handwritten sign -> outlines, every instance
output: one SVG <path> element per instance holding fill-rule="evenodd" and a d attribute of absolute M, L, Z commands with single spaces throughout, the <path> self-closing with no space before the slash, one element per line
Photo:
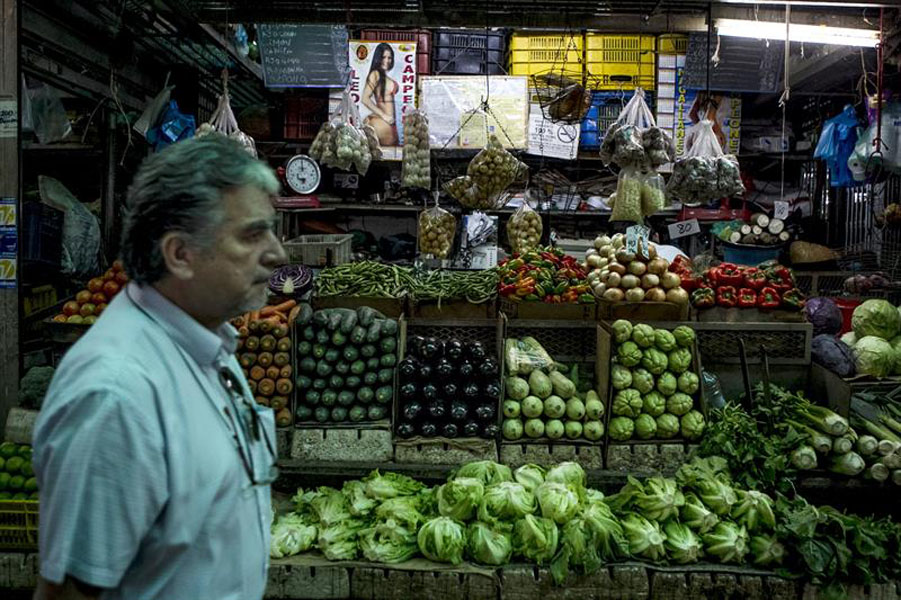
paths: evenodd
<path fill-rule="evenodd" d="M 775 201 L 774 206 L 774 218 L 781 220 L 786 220 L 789 216 L 790 208 L 790 204 L 785 201 Z"/>
<path fill-rule="evenodd" d="M 273 88 L 311 87 L 331 87 L 344 88 L 348 82 L 349 70 L 347 60 L 348 32 L 344 25 L 304 25 L 293 23 L 258 24 L 261 63 L 265 86 Z"/>
<path fill-rule="evenodd" d="M 0 138 L 7 138 L 16 137 L 17 133 L 17 104 L 16 100 L 10 100 L 4 99 L 0 101 Z"/>
<path fill-rule="evenodd" d="M 644 225 L 637 224 L 626 229 L 626 244 L 625 248 L 627 253 L 632 254 L 638 254 L 640 251 L 642 255 L 647 255 L 648 241 L 650 232 L 650 228 Z"/>
<path fill-rule="evenodd" d="M 691 220 L 682 221 L 671 224 L 668 226 L 668 230 L 670 239 L 676 239 L 698 234 L 700 233 L 700 226 L 697 219 L 689 219 Z"/>

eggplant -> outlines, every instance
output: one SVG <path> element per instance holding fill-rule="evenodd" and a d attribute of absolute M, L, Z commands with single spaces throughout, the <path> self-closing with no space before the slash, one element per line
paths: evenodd
<path fill-rule="evenodd" d="M 499 383 L 490 383 L 485 385 L 483 389 L 483 395 L 486 399 L 491 400 L 496 400 L 500 398 L 501 390 Z"/>
<path fill-rule="evenodd" d="M 397 433 L 400 437 L 405 438 L 409 438 L 415 435 L 416 431 L 414 425 L 408 422 L 403 422 L 398 425 L 397 429 Z"/>
<path fill-rule="evenodd" d="M 480 396 L 480 390 L 478 385 L 474 383 L 466 385 L 463 391 L 464 397 L 469 401 L 476 401 Z"/>
<path fill-rule="evenodd" d="M 469 345 L 467 353 L 470 359 L 477 363 L 479 363 L 487 357 L 488 355 L 483 345 L 479 342 L 474 342 Z"/>
<path fill-rule="evenodd" d="M 483 421 L 495 421 L 497 414 L 497 407 L 493 404 L 480 404 L 476 409 L 475 413 L 477 418 Z"/>
<path fill-rule="evenodd" d="M 443 397 L 447 400 L 453 400 L 457 398 L 459 391 L 459 386 L 455 383 L 448 383 L 443 386 L 442 391 Z"/>
<path fill-rule="evenodd" d="M 450 414 L 450 418 L 455 421 L 463 422 L 467 420 L 468 416 L 468 408 L 465 403 L 459 401 L 455 401 L 451 403 Z"/>
<path fill-rule="evenodd" d="M 470 361 L 466 360 L 461 362 L 458 368 L 458 372 L 461 377 L 465 379 L 472 378 L 475 372 L 475 369 L 473 365 Z"/>
<path fill-rule="evenodd" d="M 422 435 L 426 437 L 435 437 L 439 431 L 434 423 L 426 422 L 421 425 L 420 430 Z"/>
<path fill-rule="evenodd" d="M 438 389 L 435 385 L 431 383 L 424 384 L 421 389 L 421 392 L 424 399 L 429 401 L 437 399 L 438 394 Z"/>
<path fill-rule="evenodd" d="M 495 439 L 499 436 L 500 432 L 500 427 L 496 423 L 492 423 L 485 426 L 483 430 L 483 437 L 491 439 Z"/>
<path fill-rule="evenodd" d="M 407 343 L 407 347 L 409 351 L 412 355 L 417 357 L 421 357 L 421 348 L 426 339 L 421 336 L 415 335 L 416 336 L 409 337 Z"/>
<path fill-rule="evenodd" d="M 428 414 L 431 419 L 439 420 L 444 419 L 447 413 L 447 408 L 444 402 L 436 400 L 429 403 L 428 406 Z"/>
<path fill-rule="evenodd" d="M 479 371 L 482 376 L 486 378 L 491 378 L 499 376 L 499 366 L 496 359 L 490 357 L 487 358 L 479 364 Z"/>
<path fill-rule="evenodd" d="M 453 423 L 446 423 L 442 428 L 442 436 L 449 438 L 456 438 L 459 434 L 459 430 L 457 425 Z"/>
<path fill-rule="evenodd" d="M 448 379 L 454 375 L 454 366 L 447 358 L 443 358 L 436 364 L 435 371 L 438 377 L 445 380 Z"/>
<path fill-rule="evenodd" d="M 420 349 L 420 354 L 422 358 L 428 360 L 440 358 L 443 354 L 444 347 L 442 342 L 433 337 L 430 337 L 425 339 Z"/>
<path fill-rule="evenodd" d="M 419 369 L 419 362 L 413 357 L 406 357 L 398 364 L 398 371 L 402 378 L 408 379 L 415 377 Z"/>
<path fill-rule="evenodd" d="M 431 365 L 427 364 L 421 364 L 418 370 L 418 376 L 420 381 L 425 382 L 430 382 L 433 376 L 433 369 Z"/>
<path fill-rule="evenodd" d="M 417 396 L 418 390 L 416 384 L 412 383 L 406 383 L 400 387 L 399 392 L 400 398 L 403 400 L 411 400 Z"/>
<path fill-rule="evenodd" d="M 465 424 L 463 430 L 465 437 L 477 437 L 480 435 L 481 429 L 480 425 L 474 421 L 470 421 Z"/>
<path fill-rule="evenodd" d="M 414 401 L 406 404 L 403 409 L 403 415 L 406 420 L 410 421 L 414 421 L 419 418 L 423 411 L 423 407 L 421 403 L 416 401 Z"/>
<path fill-rule="evenodd" d="M 445 356 L 452 361 L 458 361 L 464 356 L 464 346 L 458 339 L 453 339 L 445 343 Z"/>

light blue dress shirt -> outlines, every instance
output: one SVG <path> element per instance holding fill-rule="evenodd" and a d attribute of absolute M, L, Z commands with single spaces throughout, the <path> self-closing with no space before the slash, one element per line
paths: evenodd
<path fill-rule="evenodd" d="M 247 600 L 262 598 L 267 577 L 271 511 L 269 485 L 252 486 L 238 450 L 232 423 L 238 422 L 237 434 L 245 449 L 249 448 L 257 481 L 266 480 L 274 463 L 265 438 L 275 447 L 273 411 L 252 403 L 266 431 L 256 442 L 239 419 L 229 420 L 226 409 L 234 416 L 234 406 L 219 378 L 220 368 L 230 368 L 248 398 L 253 399 L 235 356 L 236 330 L 226 323 L 215 333 L 205 328 L 149 286 L 129 283 L 92 327 L 65 355 L 50 387 L 35 429 L 33 462 L 41 493 L 39 538 L 41 575 L 50 582 L 62 582 L 67 575 L 106 589 L 102 599 Z"/>

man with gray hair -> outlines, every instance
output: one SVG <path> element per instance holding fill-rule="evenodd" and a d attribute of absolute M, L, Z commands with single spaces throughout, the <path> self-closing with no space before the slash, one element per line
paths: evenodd
<path fill-rule="evenodd" d="M 33 459 L 40 490 L 40 582 L 34 598 L 44 600 L 63 598 L 235 600 L 262 598 L 267 575 L 271 511 L 269 486 L 277 476 L 273 411 L 255 404 L 235 356 L 237 333 L 227 320 L 265 304 L 269 274 L 286 256 L 274 233 L 275 213 L 270 200 L 280 187 L 271 169 L 224 136 L 212 135 L 178 143 L 144 161 L 129 191 L 122 237 L 122 260 L 131 281 L 63 359 L 52 382 L 36 426 Z"/>

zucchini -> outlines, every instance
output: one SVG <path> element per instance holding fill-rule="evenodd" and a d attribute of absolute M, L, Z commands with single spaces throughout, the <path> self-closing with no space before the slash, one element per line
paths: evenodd
<path fill-rule="evenodd" d="M 379 382 L 383 384 L 389 384 L 393 383 L 394 377 L 394 369 L 390 368 L 384 368 L 378 371 L 378 376 Z"/>
<path fill-rule="evenodd" d="M 322 378 L 318 378 L 313 380 L 312 387 L 315 391 L 320 392 L 324 391 L 328 386 L 328 381 Z"/>
<path fill-rule="evenodd" d="M 315 339 L 316 343 L 323 345 L 330 343 L 330 335 L 326 329 L 321 329 L 316 332 Z"/>
<path fill-rule="evenodd" d="M 312 324 L 319 328 L 323 328 L 327 326 L 330 313 L 331 313 L 331 309 L 322 309 L 314 312 L 312 320 Z"/>
<path fill-rule="evenodd" d="M 336 406 L 331 410 L 330 417 L 333 422 L 343 422 L 347 420 L 348 412 L 346 408 L 342 406 Z"/>
<path fill-rule="evenodd" d="M 324 358 L 328 350 L 328 348 L 323 344 L 315 344 L 312 348 L 312 357 L 318 360 Z"/>
<path fill-rule="evenodd" d="M 378 382 L 378 377 L 377 372 L 369 371 L 363 377 L 363 384 L 366 386 L 375 386 Z"/>
<path fill-rule="evenodd" d="M 365 343 L 367 330 L 366 328 L 359 325 L 357 325 L 352 331 L 350 335 L 350 342 L 357 346 L 361 345 Z"/>
<path fill-rule="evenodd" d="M 339 330 L 344 334 L 347 335 L 350 335 L 357 323 L 357 313 L 351 309 L 349 312 L 345 313 L 341 321 Z"/>
<path fill-rule="evenodd" d="M 300 366 L 300 370 L 305 373 L 313 373 L 316 368 L 316 360 L 311 357 L 306 357 L 301 361 Z"/>
<path fill-rule="evenodd" d="M 387 385 L 380 387 L 376 390 L 375 401 L 379 404 L 387 405 L 392 401 L 393 395 L 393 389 L 390 385 Z"/>
<path fill-rule="evenodd" d="M 329 363 L 333 363 L 337 362 L 341 355 L 340 350 L 333 348 L 329 348 L 326 352 L 324 356 L 325 360 L 329 362 Z"/>
<path fill-rule="evenodd" d="M 309 356 L 312 351 L 312 344 L 308 341 L 303 341 L 298 344 L 297 352 L 299 356 L 304 357 Z"/>
<path fill-rule="evenodd" d="M 376 357 L 372 357 L 366 360 L 366 365 L 367 369 L 373 371 L 377 371 L 380 366 L 380 360 Z"/>
<path fill-rule="evenodd" d="M 315 328 L 311 325 L 307 325 L 307 326 L 303 328 L 301 335 L 302 335 L 303 340 L 310 342 L 316 339 L 316 332 Z"/>
<path fill-rule="evenodd" d="M 315 406 L 319 404 L 321 396 L 320 392 L 313 389 L 311 389 L 306 392 L 305 396 L 305 400 L 308 405 Z"/>
<path fill-rule="evenodd" d="M 352 374 L 357 375 L 361 375 L 365 372 L 366 368 L 366 364 L 363 360 L 359 360 L 352 363 L 350 369 Z"/>
<path fill-rule="evenodd" d="M 337 402 L 338 393 L 332 389 L 326 389 L 321 395 L 320 402 L 322 406 L 331 407 L 335 406 Z"/>
<path fill-rule="evenodd" d="M 332 365 L 324 360 L 322 360 L 317 363 L 316 372 L 320 377 L 327 377 L 332 374 L 333 369 Z"/>
<path fill-rule="evenodd" d="M 362 382 L 360 377 L 355 375 L 351 375 L 345 379 L 345 388 L 349 390 L 355 390 L 360 387 Z"/>
<path fill-rule="evenodd" d="M 380 329 L 382 337 L 396 337 L 398 329 L 398 325 L 396 320 L 392 319 L 384 319 L 382 322 L 381 329 Z"/>
<path fill-rule="evenodd" d="M 387 414 L 386 408 L 377 404 L 373 404 L 368 407 L 367 416 L 369 420 L 376 421 L 386 418 Z"/>
<path fill-rule="evenodd" d="M 384 367 L 393 367 L 396 363 L 396 355 L 392 353 L 388 353 L 383 355 L 380 360 L 380 364 Z"/>
<path fill-rule="evenodd" d="M 305 375 L 300 375 L 295 379 L 296 388 L 299 390 L 304 390 L 308 389 L 312 387 L 312 379 Z"/>
<path fill-rule="evenodd" d="M 329 387 L 333 389 L 337 389 L 338 390 L 343 389 L 344 385 L 344 379 L 339 375 L 332 375 L 329 380 Z"/>
<path fill-rule="evenodd" d="M 353 346 L 346 346 L 343 351 L 343 358 L 348 362 L 353 362 L 359 359 L 359 353 L 358 349 Z"/>
<path fill-rule="evenodd" d="M 373 344 L 378 342 L 381 336 L 381 320 L 375 320 L 369 327 L 367 331 L 366 342 Z"/>
<path fill-rule="evenodd" d="M 367 386 L 365 386 L 358 389 L 356 396 L 357 400 L 364 404 L 368 404 L 372 402 L 375 395 L 373 389 Z"/>
<path fill-rule="evenodd" d="M 340 347 L 344 345 L 347 341 L 347 337 L 340 331 L 335 331 L 331 337 L 331 341 L 332 345 Z"/>
<path fill-rule="evenodd" d="M 355 395 L 352 391 L 344 390 L 339 393 L 337 401 L 340 406 L 348 406 L 352 405 L 355 399 Z"/>
<path fill-rule="evenodd" d="M 346 375 L 350 370 L 350 363 L 342 360 L 337 362 L 335 366 L 335 372 L 341 375 Z"/>
<path fill-rule="evenodd" d="M 383 319 L 384 315 L 378 311 L 370 307 L 362 306 L 357 309 L 358 323 L 364 327 L 369 327 L 375 319 Z"/>
<path fill-rule="evenodd" d="M 396 351 L 397 345 L 396 338 L 392 337 L 384 337 L 379 346 L 382 353 L 392 353 Z"/>
<path fill-rule="evenodd" d="M 304 326 L 308 325 L 311 321 L 313 317 L 314 311 L 309 303 L 300 303 L 300 310 L 297 317 L 295 321 L 296 325 L 300 326 Z"/>
<path fill-rule="evenodd" d="M 372 344 L 366 344 L 360 348 L 360 353 L 362 357 L 366 358 L 370 358 L 375 356 L 377 352 L 376 346 Z"/>

